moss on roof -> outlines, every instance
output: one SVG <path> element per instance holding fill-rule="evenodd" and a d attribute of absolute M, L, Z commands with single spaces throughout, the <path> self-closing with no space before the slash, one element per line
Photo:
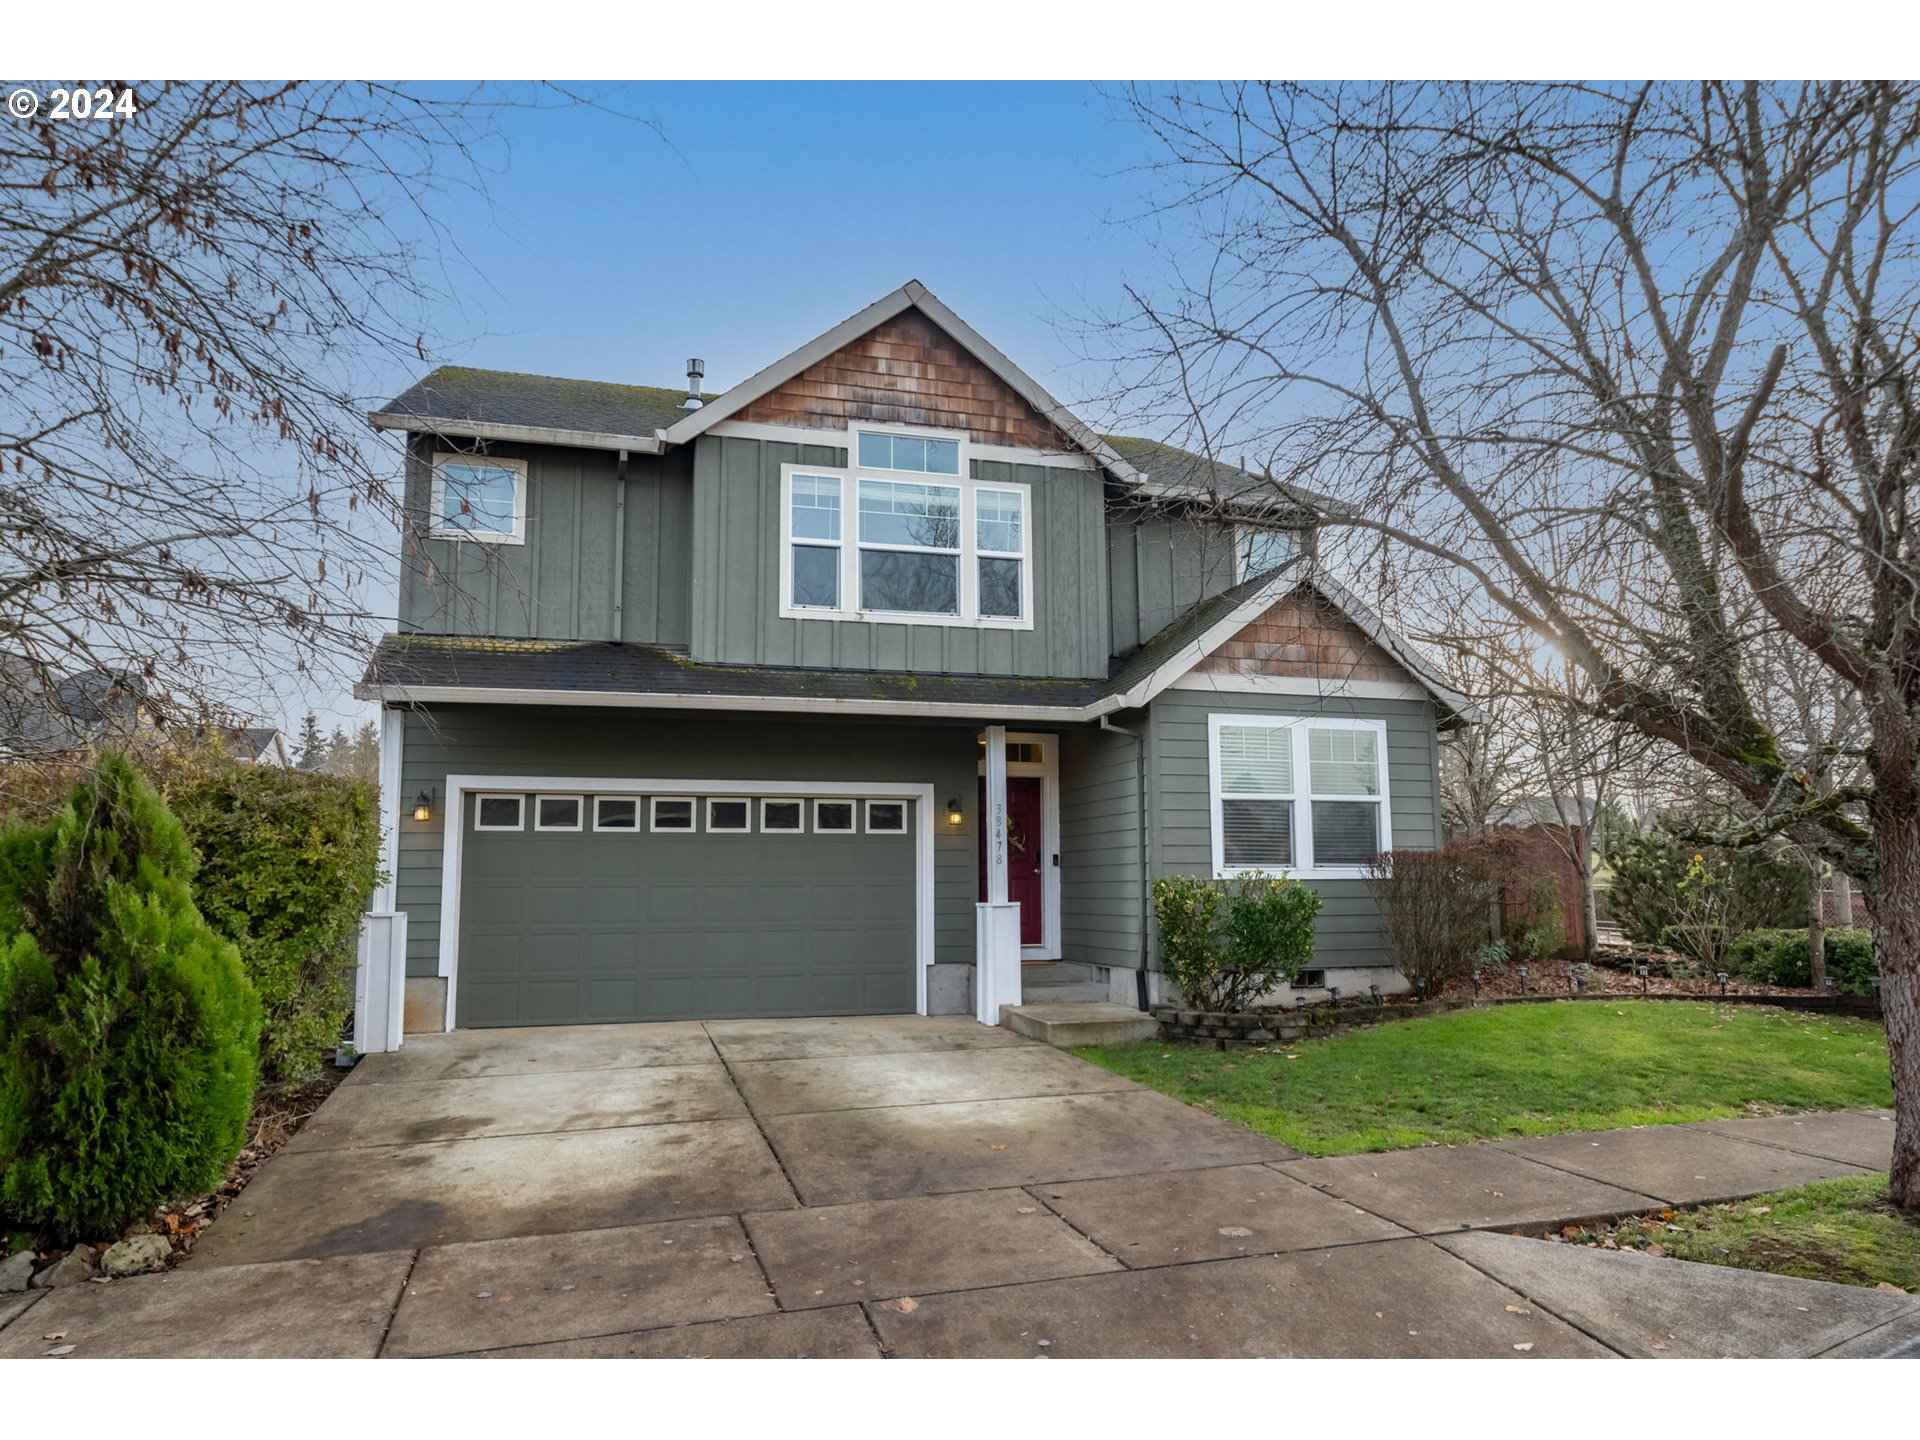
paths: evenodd
<path fill-rule="evenodd" d="M 514 425 L 605 434 L 646 436 L 684 417 L 685 387 L 651 387 L 442 365 L 383 407 L 383 413 L 441 420 Z"/>

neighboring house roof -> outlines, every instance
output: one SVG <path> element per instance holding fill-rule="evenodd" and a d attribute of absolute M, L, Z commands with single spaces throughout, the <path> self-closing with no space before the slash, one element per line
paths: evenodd
<path fill-rule="evenodd" d="M 139 727 L 145 686 L 136 674 L 95 668 L 57 676 L 20 654 L 0 651 L 0 752 L 25 755 L 57 752 L 93 743 L 109 736 L 131 733 Z"/>
<path fill-rule="evenodd" d="M 1303 556 L 1250 579 L 1192 608 L 1128 658 L 1108 679 L 1050 679 L 704 663 L 664 648 L 629 644 L 410 635 L 388 637 L 379 647 L 356 694 L 365 699 L 401 703 L 518 703 L 780 710 L 829 710 L 875 714 L 1083 721 L 1144 705 L 1298 586 L 1308 584 L 1338 606 L 1413 677 L 1447 713 L 1442 723 L 1476 723 L 1480 713 L 1400 638 Z"/>
<path fill-rule="evenodd" d="M 1558 826 L 1570 821 L 1575 824 L 1591 824 L 1599 809 L 1593 799 L 1567 796 L 1536 795 L 1523 796 L 1501 811 L 1490 817 L 1489 823 L 1498 826 L 1528 827 L 1537 825 Z"/>

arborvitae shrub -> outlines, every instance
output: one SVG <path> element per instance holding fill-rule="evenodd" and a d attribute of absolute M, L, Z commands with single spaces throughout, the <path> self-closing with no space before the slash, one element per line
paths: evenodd
<path fill-rule="evenodd" d="M 150 1214 L 155 1206 L 216 1185 L 244 1142 L 256 1081 L 261 1008 L 235 948 L 202 920 L 191 895 L 194 855 L 178 822 L 125 758 L 107 754 L 49 824 L 14 823 L 0 833 L 0 1229 L 28 1230 L 52 1240 L 104 1236 Z"/>

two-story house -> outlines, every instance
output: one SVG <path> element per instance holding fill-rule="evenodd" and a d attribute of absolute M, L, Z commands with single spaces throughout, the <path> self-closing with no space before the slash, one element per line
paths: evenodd
<path fill-rule="evenodd" d="M 1148 441 L 1098 435 L 918 283 L 910 283 L 720 395 L 464 369 L 438 369 L 372 417 L 407 440 L 400 632 L 381 644 L 360 693 L 380 703 L 391 881 L 379 904 L 408 916 L 406 1015 L 412 1029 L 660 1019 L 996 1011 L 1009 963 L 1028 997 L 1158 999 L 1149 882 L 1166 873 L 1290 872 L 1324 893 L 1312 984 L 1392 985 L 1362 869 L 1380 849 L 1438 843 L 1437 738 L 1472 715 L 1468 702 L 1316 565 L 1309 507 L 1238 469 Z"/>

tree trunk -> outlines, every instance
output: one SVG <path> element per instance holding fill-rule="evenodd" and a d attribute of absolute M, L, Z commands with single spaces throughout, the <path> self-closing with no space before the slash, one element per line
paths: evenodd
<path fill-rule="evenodd" d="M 1589 827 L 1583 824 L 1576 828 L 1574 859 L 1579 878 L 1582 911 L 1581 920 L 1581 947 L 1584 960 L 1591 961 L 1595 953 L 1597 925 L 1597 902 L 1591 841 Z"/>
<path fill-rule="evenodd" d="M 1841 929 L 1852 929 L 1855 925 L 1852 879 L 1844 872 L 1836 871 L 1832 877 L 1835 894 L 1835 926 Z"/>
<path fill-rule="evenodd" d="M 1890 1182 L 1892 1203 L 1906 1209 L 1920 1209 L 1920 818 L 1908 803 L 1897 816 L 1883 815 L 1876 829 L 1878 876 L 1871 899 L 1875 921 L 1875 944 L 1881 979 L 1881 1003 L 1885 1020 L 1896 1109 L 1896 1124 Z"/>
<path fill-rule="evenodd" d="M 1824 989 L 1826 981 L 1825 916 L 1824 912 L 1823 875 L 1824 865 L 1818 857 L 1809 855 L 1808 859 L 1810 876 L 1811 900 L 1808 916 L 1808 947 L 1810 966 L 1810 984 L 1817 990 Z"/>

